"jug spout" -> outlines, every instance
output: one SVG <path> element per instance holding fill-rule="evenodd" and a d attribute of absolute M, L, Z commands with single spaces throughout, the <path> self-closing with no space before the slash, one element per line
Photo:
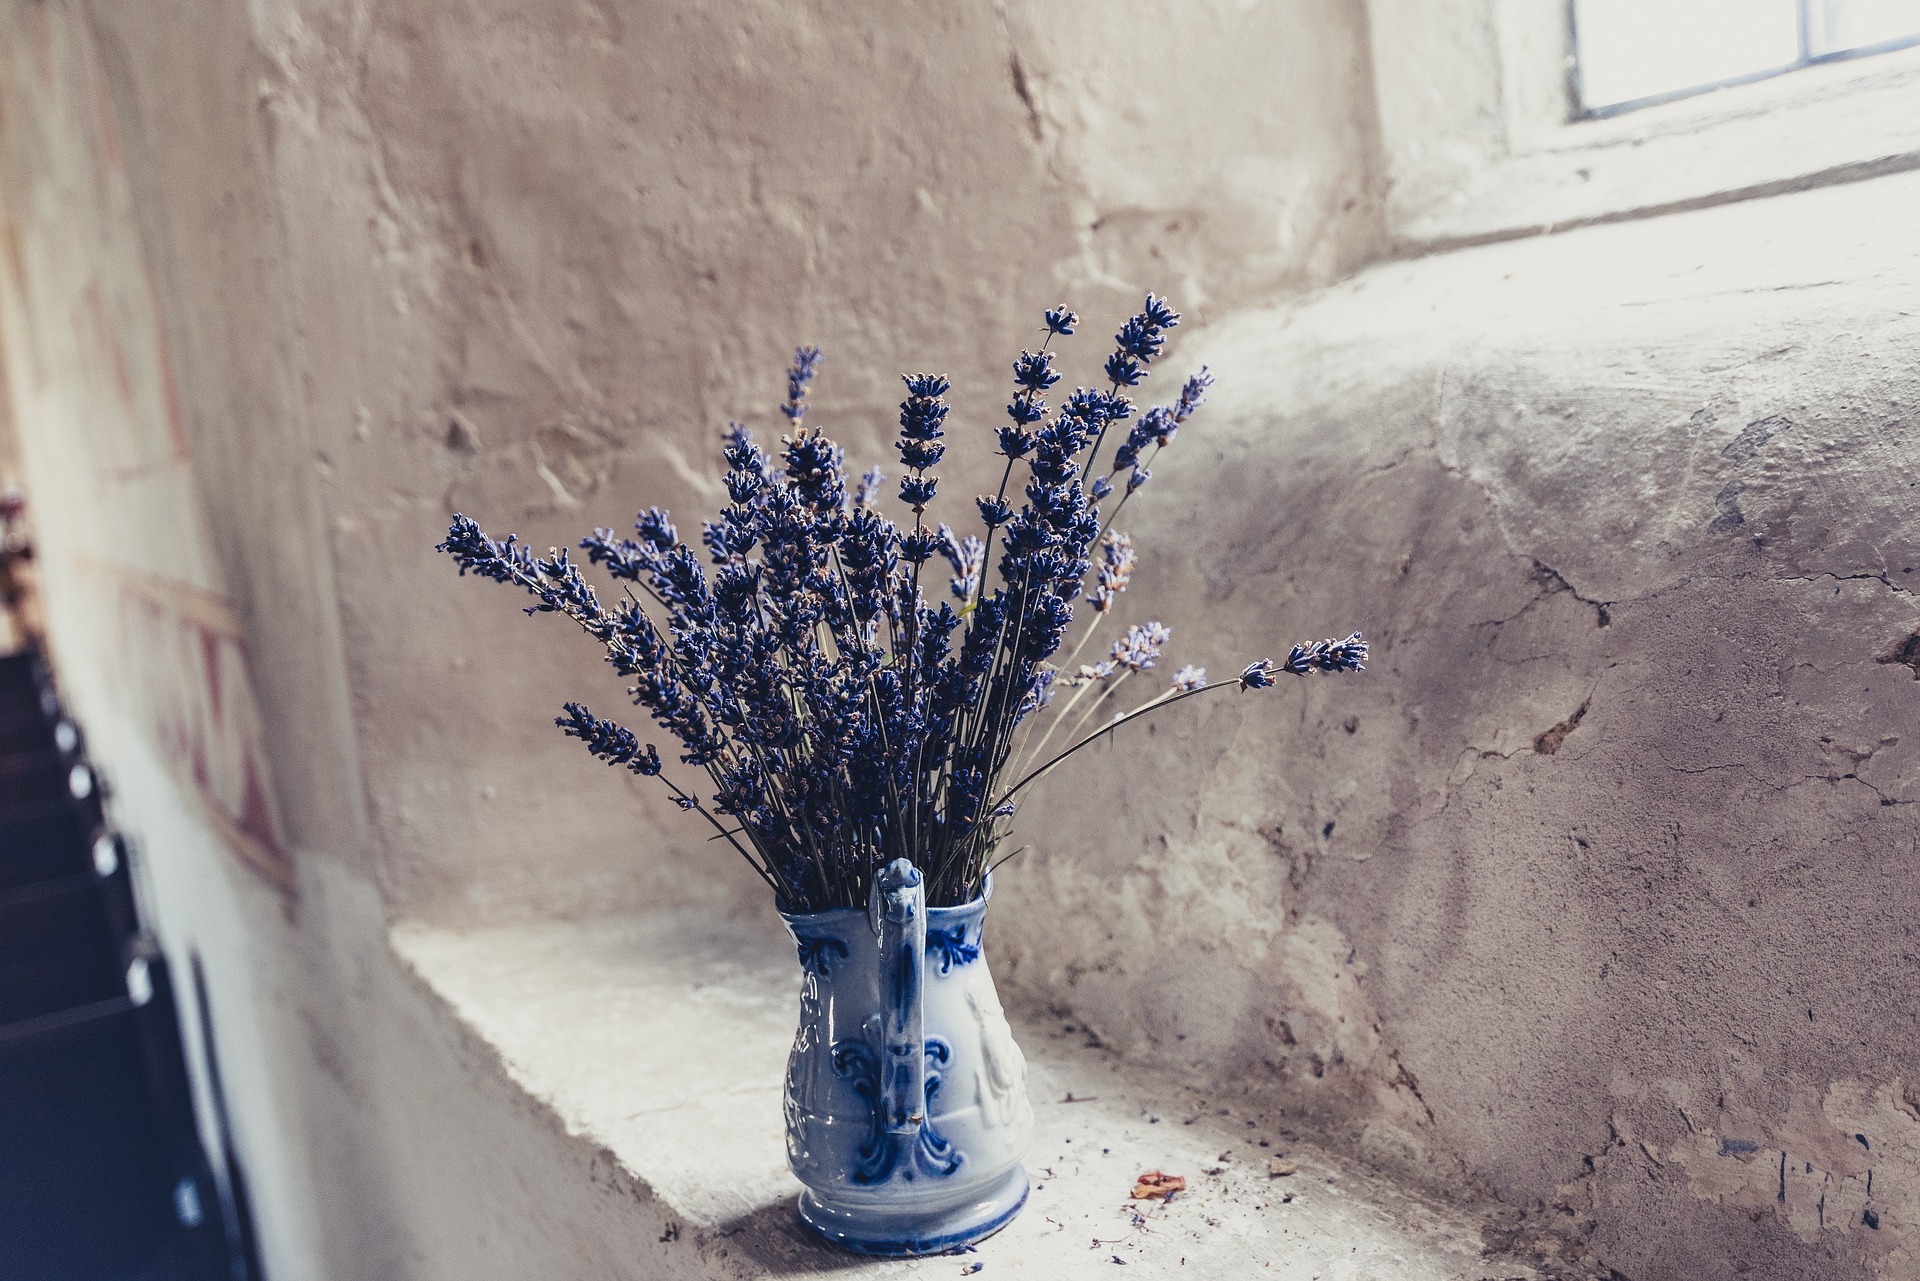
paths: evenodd
<path fill-rule="evenodd" d="M 925 885 L 921 872 L 908 859 L 895 859 L 874 877 L 868 912 L 879 941 L 880 977 L 882 987 L 881 1032 L 882 1065 L 880 1101 L 886 1129 L 897 1151 L 912 1151 L 926 1119 L 926 1073 L 924 1023 L 924 996 L 926 929 Z"/>

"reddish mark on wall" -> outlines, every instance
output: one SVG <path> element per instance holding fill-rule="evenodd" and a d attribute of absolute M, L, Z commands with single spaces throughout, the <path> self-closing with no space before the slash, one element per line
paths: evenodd
<path fill-rule="evenodd" d="M 103 562 L 88 561 L 87 567 L 104 572 L 111 586 L 118 627 L 117 660 L 121 674 L 118 684 L 157 751 L 197 793 L 231 848 L 246 863 L 285 892 L 294 889 L 294 877 L 268 781 L 269 775 L 258 737 L 258 715 L 239 621 L 223 596 L 190 585 Z"/>

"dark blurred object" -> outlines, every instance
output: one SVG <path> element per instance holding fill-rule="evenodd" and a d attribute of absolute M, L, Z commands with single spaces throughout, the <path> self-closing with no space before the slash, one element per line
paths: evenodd
<path fill-rule="evenodd" d="M 34 548 L 26 527 L 24 495 L 9 481 L 0 490 L 0 619 L 11 633 L 10 648 L 37 648 L 44 634 L 33 573 Z"/>
<path fill-rule="evenodd" d="M 126 842 L 106 822 L 102 782 L 86 757 L 83 736 L 64 712 L 36 650 L 0 658 L 0 1277 L 10 1281 L 259 1281 L 245 1199 L 218 1180 L 201 1142 L 169 965 L 138 917 Z M 223 1099 L 215 1104 L 227 1153 Z"/>

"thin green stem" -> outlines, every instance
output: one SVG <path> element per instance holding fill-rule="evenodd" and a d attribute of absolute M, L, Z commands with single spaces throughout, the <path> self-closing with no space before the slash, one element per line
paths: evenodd
<path fill-rule="evenodd" d="M 991 803 L 990 809 L 997 809 L 1019 792 L 1043 776 L 1078 751 L 1140 717 L 1178 702 L 1213 690 L 1239 687 L 1240 681 L 1235 679 L 1212 682 L 1196 689 L 1172 692 L 1161 696 L 1124 715 L 1067 748 L 1050 760 L 1025 775 Z"/>

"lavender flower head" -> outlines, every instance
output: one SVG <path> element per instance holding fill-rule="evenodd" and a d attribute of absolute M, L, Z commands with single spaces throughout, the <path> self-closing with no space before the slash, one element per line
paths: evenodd
<path fill-rule="evenodd" d="M 918 511 L 932 500 L 936 491 L 935 478 L 922 475 L 926 469 L 937 464 L 944 455 L 945 446 L 939 442 L 945 434 L 942 426 L 949 409 L 942 399 L 950 386 L 946 378 L 936 375 L 919 374 L 902 376 L 910 397 L 900 405 L 900 437 L 897 447 L 902 463 L 917 474 L 902 480 L 901 501 Z"/>
<path fill-rule="evenodd" d="M 1164 645 L 1170 638 L 1170 630 L 1157 620 L 1141 625 L 1130 626 L 1122 637 L 1114 643 L 1111 654 L 1114 663 L 1130 671 L 1140 671 L 1153 668 Z"/>
<path fill-rule="evenodd" d="M 963 602 L 972 598 L 978 590 L 985 559 L 985 547 L 982 539 L 972 534 L 960 539 L 947 525 L 941 524 L 938 531 L 942 551 L 953 568 L 955 576 L 950 580 L 950 589 L 953 595 Z"/>
<path fill-rule="evenodd" d="M 818 347 L 804 346 L 796 349 L 793 363 L 788 372 L 788 398 L 781 411 L 797 427 L 806 414 L 805 399 L 822 357 L 821 351 Z"/>
<path fill-rule="evenodd" d="M 1096 613 L 1103 614 L 1110 610 L 1118 594 L 1124 591 L 1129 584 L 1136 559 L 1131 540 L 1127 534 L 1117 531 L 1110 531 L 1102 539 L 1095 589 L 1089 594 L 1089 604 Z"/>
<path fill-rule="evenodd" d="M 1265 688 L 1274 684 L 1278 674 L 1283 673 L 1305 676 L 1316 672 L 1323 673 L 1356 672 L 1364 670 L 1370 647 L 1357 630 L 1342 640 L 1329 639 L 1293 645 L 1287 658 L 1276 663 L 1272 660 L 1261 660 L 1248 666 L 1239 679 L 1240 687 L 1252 689 Z"/>

